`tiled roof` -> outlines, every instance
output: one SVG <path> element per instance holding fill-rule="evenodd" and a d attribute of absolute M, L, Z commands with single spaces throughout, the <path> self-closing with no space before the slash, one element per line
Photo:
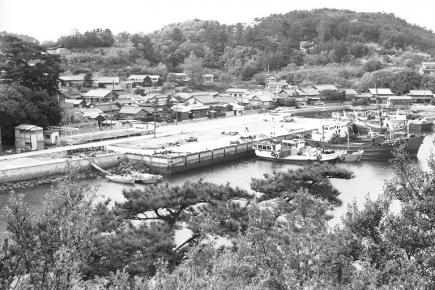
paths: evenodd
<path fill-rule="evenodd" d="M 111 90 L 106 89 L 102 88 L 103 89 L 93 89 L 88 91 L 87 93 L 83 94 L 83 97 L 96 98 L 103 98 L 107 96 L 107 95 L 111 93 Z"/>
<path fill-rule="evenodd" d="M 84 76 L 86 75 L 82 74 L 77 74 L 79 75 L 63 75 L 59 76 L 59 79 L 63 81 L 84 81 Z"/>
<path fill-rule="evenodd" d="M 313 87 L 319 91 L 332 90 L 339 90 L 334 85 L 330 84 L 324 84 L 320 85 L 314 85 Z"/>
<path fill-rule="evenodd" d="M 117 76 L 105 76 L 103 77 L 98 77 L 94 80 L 97 82 L 103 84 L 111 84 L 116 83 L 114 84 L 119 84 L 119 77 Z"/>
<path fill-rule="evenodd" d="M 119 106 L 114 103 L 108 103 L 104 104 L 100 104 L 95 107 L 101 110 L 104 112 L 119 110 L 120 109 Z"/>
<path fill-rule="evenodd" d="M 432 91 L 428 90 L 410 90 L 409 94 L 407 95 L 412 96 L 433 96 L 433 95 Z"/>
<path fill-rule="evenodd" d="M 377 95 L 375 94 L 382 95 L 394 95 L 389 88 L 370 88 L 369 91 L 372 95 Z"/>
<path fill-rule="evenodd" d="M 120 109 L 119 113 L 122 114 L 134 115 L 138 114 L 142 110 L 146 112 L 146 111 L 143 107 L 135 106 L 131 106 L 125 105 Z"/>
<path fill-rule="evenodd" d="M 298 91 L 299 95 L 304 96 L 318 96 L 320 94 L 319 91 L 311 87 L 300 87 Z"/>

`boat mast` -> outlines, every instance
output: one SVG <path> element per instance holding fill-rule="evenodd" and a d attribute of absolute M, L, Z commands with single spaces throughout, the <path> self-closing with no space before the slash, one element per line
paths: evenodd
<path fill-rule="evenodd" d="M 382 125 L 381 112 L 380 105 L 378 99 L 378 95 L 377 84 L 375 84 L 375 89 L 376 99 L 376 103 L 378 110 L 379 119 L 380 125 L 380 132 L 382 135 Z"/>
<path fill-rule="evenodd" d="M 322 125 L 322 153 L 324 153 L 324 138 L 325 140 L 324 131 L 324 125 Z"/>

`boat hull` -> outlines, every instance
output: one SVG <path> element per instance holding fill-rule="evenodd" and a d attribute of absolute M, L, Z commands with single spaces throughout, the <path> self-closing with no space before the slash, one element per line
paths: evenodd
<path fill-rule="evenodd" d="M 326 143 L 324 144 L 325 148 L 329 148 L 335 150 L 346 150 L 348 149 L 352 151 L 364 150 L 361 160 L 388 160 L 394 158 L 394 150 L 398 148 L 400 144 L 388 144 L 384 143 L 378 144 L 367 142 L 362 142 L 360 143 L 349 143 L 349 149 L 347 144 L 332 144 Z M 417 155 L 417 154 L 425 136 L 418 136 L 414 137 L 411 137 L 403 143 L 405 146 L 405 150 L 409 155 L 413 156 Z M 319 147 L 322 146 L 321 142 L 315 141 L 310 141 L 310 143 L 314 144 Z"/>
<path fill-rule="evenodd" d="M 271 156 L 271 152 L 267 152 L 256 150 L 255 151 L 256 156 L 261 159 L 266 160 L 277 162 L 296 164 L 303 164 L 320 162 L 321 163 L 336 163 L 339 159 L 339 154 L 323 154 L 317 157 L 315 156 L 296 155 L 284 156 L 280 156 L 280 154 L 276 154 L 275 156 Z"/>

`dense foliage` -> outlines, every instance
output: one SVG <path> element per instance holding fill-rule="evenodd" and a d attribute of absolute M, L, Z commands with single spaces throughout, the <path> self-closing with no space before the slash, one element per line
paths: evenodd
<path fill-rule="evenodd" d="M 302 169 L 277 172 L 252 181 L 251 186 L 257 191 L 256 198 L 244 191 L 230 187 L 203 182 L 188 182 L 180 186 L 152 186 L 125 192 L 126 201 L 111 207 L 108 202 L 93 205 L 89 187 L 79 185 L 70 175 L 47 196 L 42 214 L 33 219 L 20 196 L 14 196 L 8 203 L 5 213 L 8 225 L 8 240 L 4 242 L 0 254 L 0 287 L 51 289 L 284 289 L 432 289 L 435 284 L 435 261 L 433 253 L 435 248 L 434 181 L 435 160 L 430 160 L 427 172 L 399 152 L 393 164 L 396 175 L 385 187 L 385 193 L 376 200 L 370 200 L 362 207 L 350 205 L 340 227 L 331 228 L 328 224 L 331 209 L 339 203 L 338 191 L 333 188 L 328 178 L 350 178 L 352 173 L 334 166 L 308 166 Z M 175 243 L 177 233 L 181 228 L 190 229 L 190 234 Z"/>
<path fill-rule="evenodd" d="M 0 66 L 2 86 L 0 88 L 0 125 L 2 133 L 2 139 L 4 143 L 9 145 L 14 143 L 14 127 L 20 124 L 28 123 L 45 127 L 49 125 L 58 125 L 60 118 L 60 109 L 58 101 L 58 88 L 57 86 L 59 75 L 61 71 L 59 57 L 55 55 L 47 54 L 44 48 L 34 43 L 27 42 L 12 36 L 7 35 L 0 37 Z"/>
<path fill-rule="evenodd" d="M 195 20 L 169 25 L 150 34 L 131 34 L 125 31 L 113 37 L 109 30 L 99 30 L 62 37 L 57 41 L 67 47 L 74 48 L 74 52 L 65 63 L 66 69 L 74 73 L 93 71 L 124 76 L 131 74 L 159 74 L 165 79 L 168 72 L 182 72 L 186 70 L 186 61 L 191 62 L 193 54 L 198 59 L 205 73 L 213 73 L 219 82 L 230 83 L 234 81 L 245 81 L 262 79 L 260 75 L 266 72 L 273 71 L 283 78 L 294 84 L 332 83 L 339 86 L 359 88 L 358 81 L 365 72 L 372 72 L 395 65 L 414 69 L 422 61 L 431 60 L 434 55 L 435 36 L 432 32 L 420 27 L 408 23 L 392 14 L 380 13 L 358 13 L 345 10 L 320 9 L 308 11 L 294 11 L 284 14 L 276 14 L 256 20 L 250 25 L 243 24 L 227 25 L 214 21 Z M 309 43 L 307 50 L 301 50 L 300 45 L 303 40 Z M 200 87 L 194 77 L 191 87 Z M 87 48 L 80 51 L 76 48 Z"/>
<path fill-rule="evenodd" d="M 91 31 L 87 31 L 83 34 L 77 31 L 73 34 L 68 36 L 64 36 L 59 39 L 58 43 L 64 47 L 70 49 L 74 49 L 79 48 L 83 49 L 86 48 L 105 47 L 109 47 L 113 45 L 115 41 L 114 37 L 109 29 L 95 29 Z"/>

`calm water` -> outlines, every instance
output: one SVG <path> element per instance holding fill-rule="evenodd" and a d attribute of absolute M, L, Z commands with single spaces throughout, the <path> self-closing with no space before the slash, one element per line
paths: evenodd
<path fill-rule="evenodd" d="M 331 179 L 332 183 L 341 193 L 340 197 L 344 204 L 340 208 L 336 208 L 333 213 L 334 217 L 332 224 L 338 223 L 342 215 L 346 210 L 348 204 L 354 201 L 361 207 L 364 203 L 367 197 L 372 200 L 382 193 L 384 182 L 392 178 L 393 174 L 390 164 L 386 163 L 363 162 L 358 164 L 340 164 L 339 166 L 350 170 L 354 173 L 355 178 L 349 180 Z M 178 185 L 188 180 L 195 181 L 202 178 L 205 181 L 223 184 L 230 183 L 230 185 L 239 187 L 246 190 L 250 190 L 250 183 L 253 178 L 260 178 L 266 173 L 271 173 L 274 171 L 286 170 L 300 167 L 296 165 L 286 164 L 260 160 L 252 158 L 219 165 L 166 178 L 166 180 L 169 184 Z M 122 189 L 132 188 L 132 185 L 125 185 L 109 182 L 107 182 L 103 177 L 85 181 L 97 187 L 97 197 L 103 199 L 109 198 L 114 201 L 123 201 Z M 25 199 L 28 203 L 32 213 L 36 215 L 40 211 L 45 194 L 50 190 L 50 186 L 46 185 L 20 191 L 24 194 Z M 433 136 L 428 136 L 421 147 L 418 155 L 420 163 L 424 163 L 433 148 Z M 10 193 L 0 193 L 0 205 L 4 205 L 10 196 Z M 0 235 L 4 232 L 5 228 L 4 219 L 4 214 L 0 214 Z M 133 185 L 133 187 L 143 187 L 140 185 Z"/>

